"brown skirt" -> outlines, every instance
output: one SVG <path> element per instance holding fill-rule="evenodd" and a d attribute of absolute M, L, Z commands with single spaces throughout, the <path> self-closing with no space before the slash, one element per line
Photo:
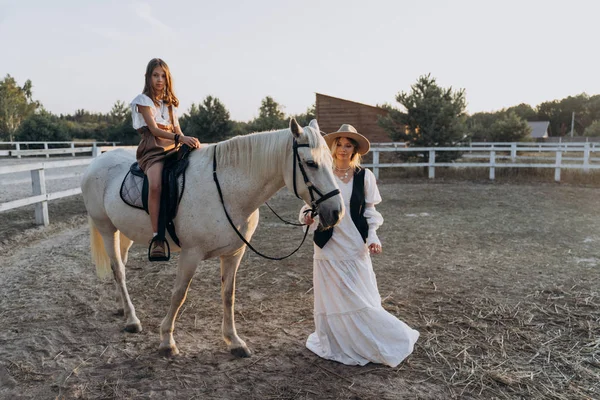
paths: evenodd
<path fill-rule="evenodd" d="M 137 130 L 142 136 L 136 152 L 136 157 L 139 166 L 145 173 L 154 163 L 164 161 L 165 158 L 177 151 L 177 149 L 173 140 L 157 137 L 152 134 L 147 126 L 145 126 Z M 172 125 L 164 125 L 158 124 L 158 127 L 163 130 L 174 133 L 174 129 Z"/>

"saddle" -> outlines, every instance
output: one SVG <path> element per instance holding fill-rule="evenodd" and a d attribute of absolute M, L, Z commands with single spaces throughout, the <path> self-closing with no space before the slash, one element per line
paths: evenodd
<path fill-rule="evenodd" d="M 168 232 L 174 243 L 180 246 L 180 243 L 175 231 L 175 226 L 173 221 L 177 214 L 179 204 L 185 189 L 185 171 L 189 163 L 188 157 L 192 149 L 186 145 L 182 145 L 179 150 L 165 158 L 162 175 L 162 186 L 157 235 L 153 240 L 162 240 L 166 243 L 167 251 L 167 257 L 159 259 L 150 259 L 150 261 L 168 261 L 170 258 L 170 248 L 168 243 L 165 239 L 165 230 Z M 120 197 L 127 204 L 135 208 L 142 209 L 149 213 L 148 206 L 148 178 L 140 168 L 137 162 L 134 162 L 123 180 L 120 191 Z"/>

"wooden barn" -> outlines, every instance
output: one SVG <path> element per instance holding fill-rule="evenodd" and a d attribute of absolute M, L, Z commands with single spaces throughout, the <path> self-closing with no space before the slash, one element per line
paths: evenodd
<path fill-rule="evenodd" d="M 353 126 L 373 143 L 391 142 L 392 141 L 388 134 L 377 123 L 378 117 L 387 115 L 388 111 L 382 108 L 351 101 L 322 94 L 316 92 L 316 117 L 322 131 L 328 133 L 337 131 L 342 124 L 349 124 Z"/>

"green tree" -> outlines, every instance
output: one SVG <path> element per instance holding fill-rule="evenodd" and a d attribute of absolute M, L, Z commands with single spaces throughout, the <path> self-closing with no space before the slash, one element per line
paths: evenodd
<path fill-rule="evenodd" d="M 584 136 L 589 137 L 600 137 L 600 120 L 597 120 L 593 122 L 585 129 L 584 133 Z"/>
<path fill-rule="evenodd" d="M 588 105 L 591 99 L 587 94 L 583 93 L 575 96 L 569 96 L 561 100 L 556 100 L 544 102 L 537 107 L 538 117 L 539 120 L 545 120 L 549 121 L 553 135 L 560 136 L 564 136 L 570 133 L 573 112 L 575 114 L 574 127 L 575 135 L 581 135 L 585 129 L 593 120 Z"/>
<path fill-rule="evenodd" d="M 463 140 L 465 133 L 465 114 L 466 102 L 464 89 L 454 91 L 450 88 L 443 88 L 438 85 L 435 79 L 430 74 L 419 77 L 415 85 L 411 85 L 411 92 L 400 92 L 395 99 L 405 108 L 406 112 L 387 106 L 389 113 L 386 117 L 380 118 L 378 122 L 389 134 L 394 141 L 405 141 L 412 146 L 451 146 Z M 458 153 L 441 152 L 439 159 L 445 161 L 459 157 Z M 428 159 L 428 152 L 422 155 Z"/>
<path fill-rule="evenodd" d="M 466 121 L 467 131 L 467 136 L 473 141 L 490 141 L 490 128 L 494 122 L 498 119 L 498 113 L 479 112 L 472 115 L 468 117 Z"/>
<path fill-rule="evenodd" d="M 234 136 L 244 135 L 249 133 L 252 132 L 252 129 L 249 122 L 239 121 L 233 121 L 233 124 L 232 131 L 231 135 Z"/>
<path fill-rule="evenodd" d="M 537 119 L 537 113 L 530 105 L 525 103 L 518 104 L 520 105 L 510 107 L 506 109 L 506 113 L 510 113 L 512 112 L 522 119 L 526 121 L 533 121 Z"/>
<path fill-rule="evenodd" d="M 131 112 L 129 107 L 123 102 L 118 100 L 114 104 L 109 114 L 111 118 L 111 122 L 118 124 L 124 122 L 127 116 Z"/>
<path fill-rule="evenodd" d="M 122 117 L 123 118 L 121 122 L 112 124 L 102 130 L 101 135 L 102 139 L 110 142 L 117 142 L 122 145 L 138 145 L 140 140 L 140 134 L 133 128 L 132 121 L 131 110 L 127 108 Z"/>
<path fill-rule="evenodd" d="M 289 126 L 289 121 L 286 119 L 285 114 L 282 110 L 283 107 L 271 97 L 267 96 L 261 101 L 261 105 L 259 109 L 259 116 L 248 124 L 251 130 L 252 131 L 257 132 L 280 129 L 283 129 Z"/>
<path fill-rule="evenodd" d="M 316 118 L 316 104 L 312 104 L 306 111 L 305 113 L 299 114 L 292 116 L 302 127 L 307 126 L 310 122 L 311 120 Z"/>
<path fill-rule="evenodd" d="M 40 105 L 37 101 L 32 100 L 32 84 L 30 80 L 26 81 L 23 87 L 19 87 L 15 79 L 11 75 L 7 74 L 4 80 L 0 81 L 0 137 L 12 141 L 17 130 L 23 121 L 28 117 L 33 114 Z"/>
<path fill-rule="evenodd" d="M 498 142 L 516 142 L 525 140 L 531 132 L 531 129 L 525 120 L 523 119 L 513 111 L 505 113 L 491 124 L 489 131 L 489 137 L 491 141 Z"/>
<path fill-rule="evenodd" d="M 68 127 L 65 122 L 60 119 L 56 116 L 42 109 L 40 111 L 30 116 L 21 123 L 15 134 L 15 138 L 20 141 L 67 141 L 71 140 Z"/>
<path fill-rule="evenodd" d="M 233 129 L 234 125 L 230 118 L 230 113 L 219 99 L 212 96 L 207 96 L 199 106 L 192 104 L 188 114 L 182 117 L 180 123 L 182 130 L 186 135 L 195 136 L 203 142 L 207 142 L 212 143 L 224 140 L 233 135 Z"/>

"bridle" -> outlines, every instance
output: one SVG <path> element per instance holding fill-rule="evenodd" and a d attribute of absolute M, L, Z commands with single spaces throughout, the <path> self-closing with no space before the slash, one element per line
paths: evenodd
<path fill-rule="evenodd" d="M 296 139 L 293 137 L 293 180 L 294 194 L 300 199 L 302 198 L 298 195 L 296 181 L 296 164 L 301 172 L 305 183 L 309 191 L 311 199 L 311 209 L 307 210 L 306 213 L 310 212 L 313 217 L 318 214 L 318 208 L 320 203 L 340 193 L 340 189 L 335 189 L 324 195 L 311 182 L 302 164 L 298 151 L 298 147 L 310 147 L 309 144 L 298 144 Z M 306 228 L 303 239 L 298 247 L 292 252 L 286 256 L 280 257 L 273 257 L 265 255 L 256 250 L 237 229 L 225 207 L 222 191 L 217 176 L 217 155 L 216 153 L 218 145 L 214 145 L 213 154 L 213 178 L 227 219 L 239 238 L 256 254 L 264 258 L 272 260 L 282 260 L 287 258 L 296 253 L 303 244 L 309 231 L 308 227 Z M 267 205 L 280 219 L 288 224 L 304 226 L 306 224 L 298 224 L 290 223 L 284 220 L 267 204 Z M 315 193 L 321 197 L 315 200 Z"/>
<path fill-rule="evenodd" d="M 295 137 L 293 140 L 293 181 L 294 193 L 296 197 L 302 200 L 302 198 L 298 195 L 296 181 L 296 164 L 302 173 L 304 182 L 308 188 L 311 199 L 311 207 L 310 211 L 312 217 L 318 215 L 318 210 L 319 204 L 332 197 L 340 193 L 340 189 L 335 189 L 325 194 L 324 194 L 310 181 L 302 163 L 298 151 L 298 147 L 310 147 L 309 143 L 299 145 Z M 321 197 L 315 200 L 315 193 Z"/>

